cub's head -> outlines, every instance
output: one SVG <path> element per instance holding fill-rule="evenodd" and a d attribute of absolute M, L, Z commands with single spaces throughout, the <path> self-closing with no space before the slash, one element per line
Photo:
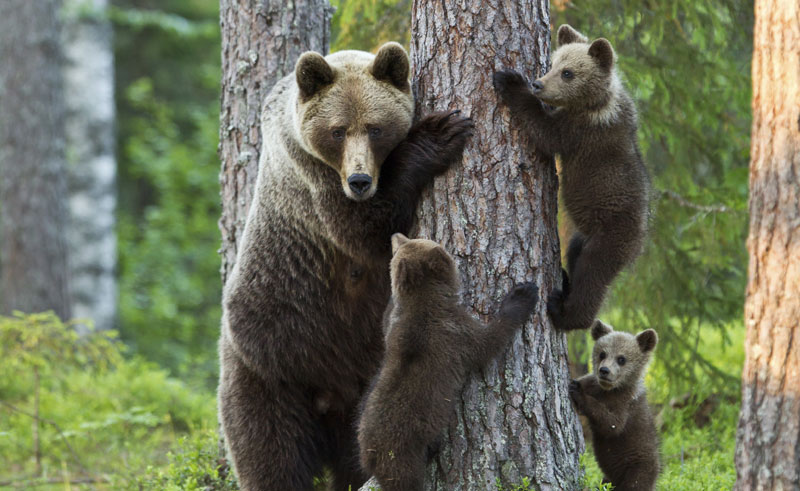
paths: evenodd
<path fill-rule="evenodd" d="M 381 165 L 389 153 L 408 133 L 413 119 L 413 98 L 409 83 L 409 59 L 401 45 L 392 42 L 384 44 L 375 55 L 359 51 L 343 51 L 324 57 L 314 52 L 306 52 L 298 60 L 295 70 L 298 92 L 295 125 L 304 149 L 337 171 L 345 194 L 351 199 L 359 201 L 371 198 L 377 190 Z"/>
<path fill-rule="evenodd" d="M 649 329 L 641 332 L 635 336 L 628 333 L 614 331 L 609 325 L 597 320 L 591 329 L 591 335 L 596 342 L 593 349 L 593 367 L 601 388 L 608 390 L 635 385 L 642 378 L 658 340 L 655 330 Z"/>
<path fill-rule="evenodd" d="M 459 284 L 457 268 L 452 258 L 440 244 L 424 239 L 410 239 L 399 233 L 395 233 L 391 239 L 393 256 L 390 265 L 390 270 L 393 295 L 397 296 L 407 292 L 414 292 L 433 287 L 438 292 L 449 294 L 454 294 L 458 292 Z"/>
<path fill-rule="evenodd" d="M 581 109 L 589 109 L 602 106 L 609 100 L 619 83 L 614 69 L 615 53 L 608 40 L 601 38 L 589 43 L 588 39 L 567 24 L 560 26 L 557 33 L 558 47 L 552 54 L 552 67 L 547 73 L 532 84 L 534 93 L 541 101 L 554 106 Z"/>

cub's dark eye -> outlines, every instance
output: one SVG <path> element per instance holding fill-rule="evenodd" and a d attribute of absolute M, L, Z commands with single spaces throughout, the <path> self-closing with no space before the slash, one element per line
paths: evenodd
<path fill-rule="evenodd" d="M 373 139 L 379 138 L 382 134 L 382 129 L 377 127 L 370 127 L 368 131 L 369 137 Z"/>
<path fill-rule="evenodd" d="M 566 80 L 570 80 L 570 79 L 574 78 L 574 73 L 570 70 L 566 69 L 561 72 L 561 77 Z"/>
<path fill-rule="evenodd" d="M 625 365 L 626 361 L 626 359 L 624 356 L 620 356 L 617 358 L 617 362 L 619 366 L 621 366 Z"/>
<path fill-rule="evenodd" d="M 344 140 L 345 136 L 345 130 L 341 128 L 337 128 L 333 130 L 332 129 L 331 135 L 333 139 L 337 141 L 341 141 Z"/>
<path fill-rule="evenodd" d="M 607 356 L 605 352 L 601 352 L 599 355 L 599 359 L 602 360 L 604 360 L 606 357 Z"/>

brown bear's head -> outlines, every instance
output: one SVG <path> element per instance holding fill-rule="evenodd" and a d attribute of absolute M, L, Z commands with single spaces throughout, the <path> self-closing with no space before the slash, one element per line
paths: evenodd
<path fill-rule="evenodd" d="M 593 349 L 593 367 L 600 386 L 606 390 L 622 387 L 630 387 L 636 385 L 643 375 L 645 371 L 658 340 L 656 332 L 652 329 L 645 330 L 635 336 L 625 332 L 618 332 L 598 319 L 591 329 L 591 335 L 596 342 Z"/>
<path fill-rule="evenodd" d="M 401 45 L 391 42 L 383 45 L 375 55 L 359 51 L 343 51 L 324 57 L 314 52 L 306 52 L 298 60 L 295 70 L 298 92 L 295 126 L 305 150 L 337 171 L 345 194 L 351 199 L 359 201 L 371 198 L 377 190 L 381 165 L 389 153 L 408 133 L 413 119 L 413 98 L 409 82 L 409 59 Z"/>
<path fill-rule="evenodd" d="M 621 87 L 614 68 L 615 54 L 611 44 L 605 39 L 601 38 L 589 43 L 587 38 L 566 24 L 559 28 L 557 36 L 559 48 L 552 54 L 552 67 L 547 73 L 533 83 L 534 94 L 542 101 L 553 106 L 582 110 L 598 109 L 606 104 Z"/>
<path fill-rule="evenodd" d="M 458 271 L 452 258 L 440 244 L 424 239 L 410 239 L 400 233 L 395 233 L 391 239 L 393 256 L 390 265 L 392 292 L 395 297 L 404 293 L 426 291 L 428 287 L 432 287 L 438 292 L 446 294 L 453 294 L 458 293 L 459 286 Z"/>

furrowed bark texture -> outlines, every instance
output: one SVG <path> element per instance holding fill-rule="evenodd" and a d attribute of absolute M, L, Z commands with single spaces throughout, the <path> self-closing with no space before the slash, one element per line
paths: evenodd
<path fill-rule="evenodd" d="M 737 438 L 736 460 L 737 477 L 736 490 L 800 490 L 800 260 L 800 110 L 800 7 L 795 0 L 756 0 L 755 7 L 754 51 L 752 70 L 753 82 L 753 122 L 751 139 L 750 188 L 750 227 L 748 249 L 750 257 L 745 307 L 746 341 L 742 386 L 742 402 Z"/>
<path fill-rule="evenodd" d="M 219 223 L 222 237 L 221 255 L 222 263 L 221 270 L 223 285 L 235 262 L 238 241 L 243 230 L 253 193 L 261 147 L 260 117 L 263 101 L 276 81 L 292 71 L 300 54 L 310 49 L 327 55 L 330 39 L 330 21 L 333 11 L 327 0 L 220 0 L 222 48 L 222 74 L 219 154 L 222 164 L 220 179 L 221 187 L 222 213 Z"/>
<path fill-rule="evenodd" d="M 116 187 L 114 77 L 114 61 L 111 43 L 111 25 L 106 14 L 108 0 L 66 0 L 62 38 L 65 57 L 64 75 L 66 114 L 66 134 L 70 225 L 68 233 L 72 311 L 75 318 L 91 320 L 95 328 L 102 330 L 113 329 L 117 306 L 115 213 L 116 205 Z"/>
<path fill-rule="evenodd" d="M 0 311 L 7 314 L 14 310 L 37 312 L 51 309 L 62 318 L 70 318 L 70 297 L 68 289 L 67 251 L 65 233 L 68 217 L 65 172 L 63 82 L 58 18 L 62 4 L 56 0 L 3 0 L 0 4 L 0 235 Z"/>
<path fill-rule="evenodd" d="M 436 181 L 433 191 L 422 200 L 418 235 L 441 242 L 456 258 L 462 276 L 463 300 L 481 318 L 493 315 L 501 297 L 516 283 L 533 280 L 539 285 L 541 299 L 535 316 L 516 337 L 506 355 L 467 383 L 441 450 L 429 472 L 427 488 L 441 490 L 492 489 L 498 478 L 505 486 L 518 484 L 527 476 L 537 489 L 572 489 L 578 487 L 579 455 L 583 448 L 582 431 L 567 394 L 569 380 L 566 337 L 551 328 L 545 309 L 545 300 L 561 276 L 557 227 L 557 178 L 554 162 L 531 153 L 505 108 L 499 107 L 491 82 L 494 70 L 513 67 L 532 80 L 545 71 L 549 57 L 549 13 L 547 1 L 509 2 L 498 0 L 467 0 L 459 2 L 430 2 L 415 0 L 412 7 L 412 55 L 417 102 L 422 112 L 458 107 L 474 119 L 477 132 L 469 144 L 462 165 Z"/>

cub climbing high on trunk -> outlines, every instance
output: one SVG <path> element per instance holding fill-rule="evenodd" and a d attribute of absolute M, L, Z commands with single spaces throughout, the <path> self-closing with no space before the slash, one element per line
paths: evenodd
<path fill-rule="evenodd" d="M 649 180 L 637 142 L 637 116 L 633 101 L 623 87 L 615 70 L 615 53 L 609 42 L 601 38 L 589 44 L 588 39 L 566 24 L 558 29 L 559 48 L 553 53 L 551 70 L 533 83 L 532 91 L 522 76 L 514 71 L 501 71 L 494 74 L 495 88 L 503 102 L 508 106 L 513 119 L 530 134 L 532 146 L 549 155 L 560 154 L 562 199 L 577 230 L 570 241 L 567 253 L 568 276 L 564 273 L 562 289 L 553 291 L 548 300 L 548 312 L 556 327 L 567 330 L 588 328 L 595 319 L 610 284 L 626 265 L 631 264 L 641 251 L 646 232 Z M 543 102 L 555 108 L 545 108 Z"/>

